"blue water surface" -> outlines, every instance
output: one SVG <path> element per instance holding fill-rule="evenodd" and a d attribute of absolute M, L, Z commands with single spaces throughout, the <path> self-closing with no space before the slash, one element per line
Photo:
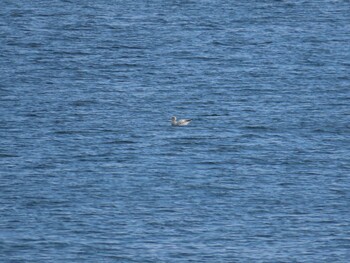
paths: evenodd
<path fill-rule="evenodd" d="M 350 1 L 344 0 L 302 1 L 281 0 L 247 1 L 210 0 L 118 0 L 106 1 L 35 0 L 31 1 L 1 0 L 0 8 L 0 262 L 276 262 L 349 262 L 350 248 Z M 171 127 L 170 120 L 173 115 L 194 120 L 187 127 Z"/>

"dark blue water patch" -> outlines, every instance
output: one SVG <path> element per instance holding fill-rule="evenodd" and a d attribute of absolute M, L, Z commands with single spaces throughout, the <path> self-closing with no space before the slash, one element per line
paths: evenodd
<path fill-rule="evenodd" d="M 106 142 L 106 144 L 118 144 L 116 145 L 120 144 L 124 144 L 128 145 L 129 144 L 133 144 L 137 143 L 136 141 L 128 140 L 116 140 L 114 141 Z"/>
<path fill-rule="evenodd" d="M 5 1 L 1 6 L 1 55 L 0 66 L 3 77 L 0 86 L 0 199 L 2 216 L 0 220 L 0 251 L 6 261 L 66 262 L 155 262 L 212 261 L 232 262 L 272 261 L 291 262 L 347 262 L 349 213 L 348 177 L 349 171 L 349 118 L 347 101 L 350 96 L 348 72 L 349 43 L 347 1 L 326 1 L 322 4 L 299 1 L 227 2 L 179 1 L 146 3 L 141 1 L 84 3 L 80 1 L 29 2 L 25 4 Z M 188 127 L 171 127 L 170 119 L 172 115 L 194 119 Z"/>
<path fill-rule="evenodd" d="M 12 154 L 8 153 L 0 153 L 0 158 L 10 158 L 19 157 L 19 155 Z"/>

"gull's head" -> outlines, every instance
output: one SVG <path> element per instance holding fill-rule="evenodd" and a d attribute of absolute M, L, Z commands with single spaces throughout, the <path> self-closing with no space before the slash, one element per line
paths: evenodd
<path fill-rule="evenodd" d="M 173 122 L 176 121 L 176 117 L 174 115 L 171 119 Z"/>

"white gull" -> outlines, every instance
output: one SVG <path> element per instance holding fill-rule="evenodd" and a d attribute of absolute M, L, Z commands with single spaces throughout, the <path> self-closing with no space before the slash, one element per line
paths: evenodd
<path fill-rule="evenodd" d="M 174 115 L 171 120 L 172 126 L 185 126 L 189 124 L 192 120 L 190 119 L 182 119 L 177 121 L 177 119 Z"/>

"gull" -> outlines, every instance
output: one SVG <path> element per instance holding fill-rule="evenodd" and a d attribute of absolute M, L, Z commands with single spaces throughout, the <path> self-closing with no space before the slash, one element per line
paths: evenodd
<path fill-rule="evenodd" d="M 172 126 L 185 126 L 189 124 L 192 120 L 190 119 L 182 119 L 178 121 L 177 121 L 175 116 L 173 116 L 171 120 Z"/>

